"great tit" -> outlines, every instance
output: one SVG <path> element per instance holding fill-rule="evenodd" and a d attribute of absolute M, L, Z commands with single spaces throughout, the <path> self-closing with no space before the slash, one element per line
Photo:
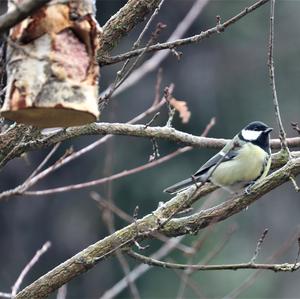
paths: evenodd
<path fill-rule="evenodd" d="M 194 184 L 206 182 L 208 181 L 233 193 L 242 188 L 248 193 L 253 184 L 267 175 L 269 171 L 271 163 L 271 152 L 269 142 L 269 134 L 273 129 L 260 121 L 253 121 L 245 127 L 230 141 L 225 145 L 223 149 L 210 159 L 193 175 L 189 178 L 179 182 L 165 189 L 164 192 L 172 194 L 182 191 Z"/>

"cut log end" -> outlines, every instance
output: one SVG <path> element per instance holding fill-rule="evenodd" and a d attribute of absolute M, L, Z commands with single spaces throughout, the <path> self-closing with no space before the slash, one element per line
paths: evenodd
<path fill-rule="evenodd" d="M 96 62 L 96 53 L 99 46 L 99 41 L 102 32 L 93 15 L 93 0 L 59 1 L 53 0 L 29 17 L 10 30 L 10 38 L 14 43 L 8 43 L 6 64 L 7 76 L 7 84 L 5 100 L 0 112 L 1 116 L 14 121 L 43 128 L 48 127 L 66 127 L 82 125 L 96 121 L 99 115 L 98 106 L 98 101 L 100 70 L 99 66 Z"/>
<path fill-rule="evenodd" d="M 80 111 L 69 108 L 27 108 L 25 109 L 21 109 L 14 111 L 2 111 L 1 116 L 13 121 L 24 124 L 31 125 L 41 128 L 64 127 L 79 126 L 94 122 L 98 119 L 94 114 L 86 111 Z"/>

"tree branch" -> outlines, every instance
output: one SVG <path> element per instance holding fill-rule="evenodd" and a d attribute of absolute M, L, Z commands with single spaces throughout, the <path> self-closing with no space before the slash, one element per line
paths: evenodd
<path fill-rule="evenodd" d="M 294 272 L 300 268 L 300 263 L 294 264 L 287 263 L 281 264 L 260 264 L 249 262 L 245 263 L 217 265 L 203 265 L 181 264 L 161 261 L 142 255 L 131 250 L 127 251 L 127 255 L 138 261 L 146 264 L 152 266 L 156 266 L 164 268 L 185 270 L 189 269 L 195 271 L 200 271 L 223 270 L 228 270 L 251 269 L 257 269 L 270 270 L 276 272 Z"/>
<path fill-rule="evenodd" d="M 146 48 L 142 48 L 134 50 L 124 54 L 119 55 L 112 57 L 104 57 L 98 56 L 98 62 L 102 65 L 107 65 L 117 63 L 124 60 L 135 57 L 144 52 L 150 52 L 168 49 L 173 49 L 177 47 L 194 43 L 198 43 L 214 34 L 224 32 L 226 28 L 232 25 L 248 14 L 270 1 L 271 0 L 261 0 L 250 6 L 246 8 L 238 14 L 221 24 L 217 24 L 216 26 L 191 37 L 163 43 L 158 43 L 152 46 Z"/>
<path fill-rule="evenodd" d="M 300 173 L 300 158 L 292 159 L 283 167 L 256 184 L 249 195 L 243 194 L 238 196 L 215 207 L 201 211 L 190 216 L 173 219 L 170 219 L 163 227 L 159 224 L 172 215 L 181 208 L 184 209 L 189 207 L 202 196 L 211 191 L 213 187 L 207 184 L 196 191 L 195 186 L 191 187 L 187 191 L 180 193 L 151 213 L 122 229 L 92 245 L 58 266 L 40 278 L 16 295 L 16 299 L 35 298 L 44 298 L 64 284 L 80 274 L 85 272 L 94 266 L 100 261 L 115 253 L 115 251 L 122 248 L 127 249 L 131 246 L 134 240 L 139 240 L 151 237 L 154 232 L 158 231 L 168 236 L 176 237 L 185 234 L 194 234 L 213 223 L 221 221 L 243 210 L 267 193 L 289 180 L 290 175 L 296 175 Z"/>
<path fill-rule="evenodd" d="M 180 143 L 193 146 L 197 148 L 208 148 L 221 149 L 228 141 L 228 139 L 211 138 L 197 136 L 176 130 L 177 129 L 166 127 L 147 127 L 144 125 L 137 125 L 118 123 L 94 123 L 86 126 L 68 128 L 57 133 L 46 135 L 42 135 L 39 130 L 30 128 L 23 125 L 16 125 L 8 131 L 0 134 L 0 167 L 4 165 L 10 160 L 21 155 L 26 152 L 34 150 L 37 150 L 51 146 L 59 142 L 63 141 L 84 135 L 108 135 L 106 134 L 133 136 L 137 137 L 161 139 Z M 300 147 L 300 137 L 295 137 L 293 138 L 288 138 L 287 143 L 290 148 Z M 279 149 L 281 145 L 279 138 L 271 140 L 271 145 L 273 149 Z"/>

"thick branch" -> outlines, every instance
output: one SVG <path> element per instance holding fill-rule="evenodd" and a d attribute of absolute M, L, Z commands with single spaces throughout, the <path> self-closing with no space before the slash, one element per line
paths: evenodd
<path fill-rule="evenodd" d="M 20 22 L 30 15 L 35 11 L 50 1 L 51 0 L 26 0 L 21 2 L 16 8 L 9 12 L 5 14 L 0 16 L 0 34 L 2 34 L 6 32 L 6 31 Z"/>
<path fill-rule="evenodd" d="M 116 14 L 111 17 L 103 27 L 103 34 L 101 38 L 101 42 L 100 47 L 98 51 L 98 57 L 105 55 L 110 51 L 118 44 L 119 40 L 127 34 L 139 23 L 143 21 L 148 14 L 153 12 L 159 4 L 161 0 L 129 0 Z"/>
<path fill-rule="evenodd" d="M 167 127 L 147 127 L 144 125 L 135 125 L 119 123 L 92 123 L 94 124 L 79 127 L 75 127 L 60 131 L 59 133 L 47 136 L 41 135 L 37 129 L 31 129 L 23 125 L 18 125 L 12 128 L 7 132 L 0 134 L 0 166 L 4 165 L 10 160 L 21 155 L 26 152 L 34 150 L 37 150 L 51 146 L 59 142 L 84 135 L 105 135 L 109 134 L 116 135 L 122 135 L 149 138 L 162 139 L 193 146 L 199 148 L 212 148 L 219 149 L 223 147 L 228 140 L 229 139 L 222 139 L 201 137 L 179 131 L 173 128 Z M 300 137 L 287 138 L 288 146 L 291 148 L 300 147 Z M 272 149 L 280 149 L 280 139 L 272 139 L 271 143 Z"/>
<path fill-rule="evenodd" d="M 44 298 L 64 284 L 80 274 L 85 272 L 94 266 L 100 261 L 111 255 L 118 249 L 130 247 L 134 239 L 141 239 L 150 238 L 153 232 L 158 231 L 168 236 L 178 236 L 184 234 L 188 234 L 195 233 L 211 224 L 225 219 L 237 213 L 242 211 L 248 206 L 257 200 L 263 195 L 287 181 L 291 175 L 295 176 L 300 173 L 300 158 L 296 159 L 292 159 L 283 167 L 257 184 L 250 195 L 243 194 L 215 207 L 205 210 L 190 216 L 172 219 L 162 228 L 160 223 L 174 214 L 180 208 L 185 209 L 191 205 L 202 196 L 211 191 L 211 187 L 205 185 L 200 189 L 195 191 L 195 187 L 192 187 L 185 192 L 180 193 L 169 201 L 162 205 L 157 210 L 132 224 L 97 242 L 50 271 L 20 292 L 16 297 L 18 299 L 33 298 Z"/>

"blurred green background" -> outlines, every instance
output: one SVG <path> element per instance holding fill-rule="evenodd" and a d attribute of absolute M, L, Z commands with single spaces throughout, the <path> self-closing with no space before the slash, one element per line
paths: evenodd
<path fill-rule="evenodd" d="M 169 196 L 161 192 L 165 187 L 190 175 L 216 151 L 196 149 L 155 168 L 118 180 L 109 185 L 103 185 L 88 189 L 42 197 L 16 197 L 0 203 L 0 291 L 8 291 L 25 265 L 46 240 L 51 240 L 52 247 L 31 271 L 24 281 L 25 286 L 52 268 L 108 234 L 106 226 L 102 220 L 102 212 L 90 196 L 90 191 L 96 191 L 105 198 L 111 197 L 120 208 L 132 215 L 135 207 L 140 206 L 139 217 L 156 209 L 159 202 L 168 200 Z M 163 71 L 162 89 L 173 81 L 175 85 L 174 97 L 186 101 L 192 114 L 190 122 L 184 125 L 176 114 L 174 128 L 193 134 L 200 134 L 212 117 L 216 117 L 217 123 L 208 136 L 230 138 L 250 121 L 261 120 L 274 127 L 273 138 L 279 134 L 276 126 L 267 66 L 267 52 L 269 21 L 269 5 L 267 4 L 221 33 L 196 44 L 179 48 L 183 55 L 179 63 L 172 54 L 161 64 Z M 189 236 L 183 243 L 190 245 L 207 233 L 208 238 L 195 257 L 194 262 L 200 261 L 215 249 L 233 225 L 236 229 L 225 247 L 210 263 L 230 263 L 247 262 L 253 255 L 257 241 L 264 229 L 268 228 L 269 232 L 257 261 L 264 262 L 299 228 L 300 201 L 291 184 L 287 183 L 268 194 L 245 211 L 195 236 Z M 277 90 L 283 119 L 288 136 L 295 136 L 295 132 L 291 129 L 290 122 L 299 121 L 300 109 L 299 94 L 300 60 L 299 17 L 300 1 L 283 0 L 276 3 L 275 34 L 275 63 Z M 152 153 L 152 143 L 147 139 L 117 136 L 109 142 L 54 173 L 34 188 L 41 189 L 81 182 L 98 178 L 146 163 Z M 153 104 L 157 69 L 132 87 L 115 97 L 103 112 L 102 121 L 125 122 Z M 68 284 L 68 298 L 100 298 L 103 293 L 123 277 L 123 272 L 115 258 L 110 258 Z M 253 285 L 240 294 L 238 298 L 300 298 L 299 273 L 283 273 L 263 272 L 253 281 Z M 205 298 L 223 298 L 242 285 L 255 271 L 241 270 L 234 272 L 198 272 L 192 276 Z M 154 268 L 136 282 L 142 298 L 176 298 L 180 283 L 178 275 L 171 270 Z M 185 36 L 193 35 L 216 25 L 216 14 L 224 21 L 254 2 L 242 0 L 211 0 L 191 27 Z M 0 191 L 12 188 L 23 181 L 39 163 L 50 149 L 29 153 L 26 157 L 9 162 L 0 174 Z M 165 41 L 195 2 L 191 0 L 167 0 L 147 35 L 148 39 L 157 22 L 163 22 L 168 26 L 159 37 L 160 41 Z M 102 26 L 126 1 L 113 0 L 97 1 L 97 18 Z M 58 158 L 72 145 L 76 151 L 101 137 L 89 136 L 65 142 L 51 162 Z M 121 41 L 114 53 L 121 53 L 130 49 L 144 24 L 142 24 Z M 105 89 L 114 79 L 115 73 L 122 65 L 102 67 L 101 91 Z M 294 262 L 298 248 L 296 242 L 275 262 Z M 170 142 L 158 141 L 160 154 L 164 155 L 181 146 Z M 151 246 L 144 253 L 148 255 L 160 247 L 161 242 L 152 240 L 143 243 Z M 165 125 L 167 118 L 167 108 L 163 107 L 159 118 L 155 120 L 155 125 Z M 225 192 L 215 192 L 209 199 L 220 202 L 229 197 Z M 169 257 L 179 262 L 187 262 L 181 252 L 175 250 Z M 188 288 L 184 298 L 197 298 L 194 292 Z M 131 298 L 130 293 L 125 289 L 117 298 Z M 116 228 L 124 227 L 125 223 L 116 217 Z M 131 267 L 138 264 L 129 259 Z M 3 11 L 7 1 L 1 1 Z"/>

